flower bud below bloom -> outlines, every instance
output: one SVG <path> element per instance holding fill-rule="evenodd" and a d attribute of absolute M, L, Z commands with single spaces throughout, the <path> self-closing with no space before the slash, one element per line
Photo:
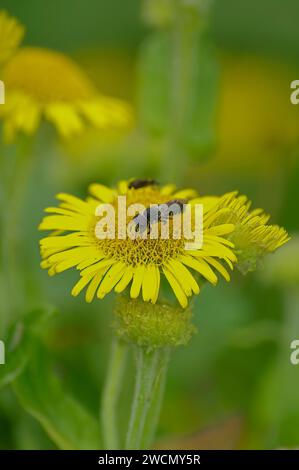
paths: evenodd
<path fill-rule="evenodd" d="M 190 308 L 184 310 L 166 303 L 159 303 L 155 304 L 131 299 L 125 296 L 121 296 L 117 300 L 115 311 L 116 319 L 114 323 L 114 327 L 119 337 L 128 342 L 152 349 L 164 347 L 174 347 L 187 344 L 193 335 L 197 331 L 192 322 L 192 313 Z"/>

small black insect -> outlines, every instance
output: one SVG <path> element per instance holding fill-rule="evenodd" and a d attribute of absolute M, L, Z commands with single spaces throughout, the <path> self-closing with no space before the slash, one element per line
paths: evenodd
<path fill-rule="evenodd" d="M 129 189 L 139 189 L 150 186 L 157 185 L 158 185 L 158 182 L 156 180 L 152 179 L 136 179 L 132 181 L 131 181 L 128 186 Z"/>
<path fill-rule="evenodd" d="M 162 204 L 155 204 L 148 208 L 143 212 L 135 216 L 132 220 L 135 225 L 135 231 L 142 233 L 146 230 L 150 231 L 150 225 L 159 222 L 166 223 L 167 219 L 183 212 L 184 210 L 184 206 L 187 202 L 187 199 L 174 199 Z"/>
<path fill-rule="evenodd" d="M 184 205 L 188 203 L 187 199 L 174 199 L 172 200 L 171 200 L 166 203 L 167 207 L 169 207 L 174 206 L 171 211 L 169 211 L 168 215 L 171 216 L 178 214 L 184 211 Z"/>

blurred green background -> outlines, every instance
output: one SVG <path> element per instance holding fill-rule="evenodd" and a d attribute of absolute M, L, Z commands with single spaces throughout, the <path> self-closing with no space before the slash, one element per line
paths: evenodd
<path fill-rule="evenodd" d="M 52 366 L 63 382 L 64 389 L 97 417 L 100 392 L 103 385 L 111 337 L 111 298 L 88 305 L 69 294 L 77 274 L 70 271 L 51 279 L 39 268 L 38 233 L 36 228 L 42 216 L 43 208 L 52 204 L 57 190 L 84 196 L 88 183 L 95 181 L 111 184 L 124 177 L 154 176 L 167 182 L 167 175 L 173 175 L 180 185 L 194 187 L 202 194 L 217 194 L 236 189 L 250 197 L 256 207 L 262 207 L 271 214 L 273 222 L 284 225 L 294 238 L 291 249 L 284 247 L 276 264 L 266 261 L 265 270 L 244 277 L 235 272 L 229 285 L 221 281 L 217 288 L 207 286 L 195 303 L 195 321 L 199 331 L 188 347 L 177 350 L 171 364 L 156 446 L 167 448 L 268 448 L 299 446 L 299 366 L 290 365 L 290 342 L 299 337 L 299 248 L 295 242 L 299 227 L 297 203 L 299 199 L 299 108 L 290 104 L 290 82 L 299 78 L 299 31 L 298 27 L 299 5 L 296 0 L 254 0 L 245 3 L 237 0 L 214 1 L 209 26 L 209 40 L 215 45 L 215 60 L 219 67 L 217 107 L 216 146 L 190 156 L 182 154 L 179 170 L 173 169 L 177 162 L 170 153 L 165 154 L 164 141 L 158 131 L 147 126 L 139 107 L 142 82 L 142 50 L 153 29 L 143 19 L 139 0 L 92 0 L 78 1 L 2 0 L 0 5 L 27 25 L 26 44 L 51 48 L 66 52 L 76 59 L 103 92 L 129 100 L 137 111 L 137 129 L 128 136 L 115 140 L 106 136 L 100 139 L 92 134 L 69 146 L 44 146 L 42 138 L 38 143 L 34 168 L 22 218 L 22 257 L 19 262 L 24 271 L 27 301 L 33 310 L 45 303 L 56 306 L 58 312 L 43 331 L 42 337 Z M 20 401 L 29 409 L 25 391 L 20 388 L 17 397 L 7 387 L 0 391 L 0 449 L 42 449 L 55 447 L 38 422 L 25 411 Z M 121 402 L 121 430 L 125 430 L 132 386 L 130 367 Z M 27 390 L 33 402 L 43 403 L 39 394 L 47 395 L 47 382 L 42 390 Z M 284 274 L 279 270 L 286 265 Z"/>

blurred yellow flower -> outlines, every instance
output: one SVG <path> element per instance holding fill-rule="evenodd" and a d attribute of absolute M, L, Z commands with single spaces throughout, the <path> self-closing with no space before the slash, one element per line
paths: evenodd
<path fill-rule="evenodd" d="M 6 11 L 0 11 L 0 64 L 2 65 L 14 52 L 22 41 L 24 34 L 24 29 L 22 25 L 14 18 L 9 16 Z"/>
<path fill-rule="evenodd" d="M 45 49 L 33 47 L 22 47 L 12 56 L 3 69 L 3 77 L 6 87 L 6 103 L 0 108 L 0 117 L 4 122 L 4 133 L 7 140 L 11 141 L 19 131 L 29 135 L 34 134 L 38 128 L 42 118 L 53 124 L 61 136 L 65 138 L 80 134 L 88 125 L 101 130 L 109 129 L 128 128 L 132 123 L 132 113 L 129 105 L 120 100 L 104 96 L 99 93 L 81 68 L 68 57 L 61 53 Z"/>
<path fill-rule="evenodd" d="M 226 280 L 230 280 L 229 272 L 218 260 L 223 260 L 231 269 L 237 258 L 232 250 L 233 244 L 225 238 L 235 227 L 230 223 L 215 223 L 215 219 L 220 217 L 223 210 L 215 206 L 203 212 L 203 247 L 198 249 L 186 250 L 184 235 L 178 239 L 172 236 L 164 240 L 159 233 L 158 239 L 142 238 L 133 239 L 129 238 L 100 239 L 96 237 L 95 228 L 99 218 L 94 214 L 99 204 L 109 203 L 116 207 L 118 195 L 126 195 L 127 206 L 138 203 L 148 207 L 152 204 L 160 204 L 178 198 L 187 198 L 192 205 L 195 200 L 195 192 L 191 190 L 177 191 L 173 185 L 162 186 L 152 185 L 136 189 L 131 187 L 127 181 L 122 181 L 115 190 L 99 184 L 92 184 L 89 189 L 92 197 L 83 200 L 67 194 L 58 194 L 57 198 L 62 201 L 58 207 L 50 207 L 45 210 L 51 214 L 44 218 L 39 227 L 42 230 L 54 231 L 41 241 L 42 268 L 48 269 L 49 274 L 53 275 L 75 266 L 80 270 L 81 278 L 71 291 L 75 297 L 87 286 L 86 301 L 91 302 L 96 294 L 100 299 L 114 289 L 119 294 L 131 284 L 130 291 L 131 298 L 137 298 L 142 291 L 143 300 L 156 303 L 160 289 L 160 275 L 165 277 L 182 307 L 186 309 L 189 297 L 200 292 L 199 285 L 191 273 L 190 268 L 206 280 L 213 284 L 217 284 L 217 277 L 214 271 L 218 271 Z M 133 218 L 127 217 L 127 224 Z M 116 216 L 116 230 L 118 221 Z"/>

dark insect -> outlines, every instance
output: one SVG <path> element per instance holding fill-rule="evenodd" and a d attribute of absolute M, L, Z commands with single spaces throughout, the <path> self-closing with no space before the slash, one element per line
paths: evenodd
<path fill-rule="evenodd" d="M 150 221 L 153 208 L 148 208 L 143 212 L 141 213 L 136 215 L 132 220 L 135 226 L 135 232 L 143 233 L 145 230 L 149 230 L 150 226 Z"/>
<path fill-rule="evenodd" d="M 148 208 L 143 212 L 135 216 L 132 220 L 135 225 L 135 231 L 142 233 L 146 230 L 150 231 L 150 225 L 159 222 L 166 223 L 168 218 L 178 214 L 182 213 L 184 209 L 184 205 L 187 203 L 187 199 L 174 199 L 162 204 L 155 204 Z M 171 208 L 171 210 L 168 209 Z"/>
<path fill-rule="evenodd" d="M 150 186 L 157 185 L 158 185 L 158 182 L 156 180 L 152 179 L 136 179 L 132 181 L 131 181 L 128 186 L 129 189 L 139 189 Z"/>
<path fill-rule="evenodd" d="M 184 211 L 184 205 L 187 204 L 188 200 L 186 199 L 175 199 L 171 200 L 166 203 L 167 207 L 171 207 L 172 205 L 174 206 L 170 212 L 167 214 L 172 216 L 180 213 Z"/>

